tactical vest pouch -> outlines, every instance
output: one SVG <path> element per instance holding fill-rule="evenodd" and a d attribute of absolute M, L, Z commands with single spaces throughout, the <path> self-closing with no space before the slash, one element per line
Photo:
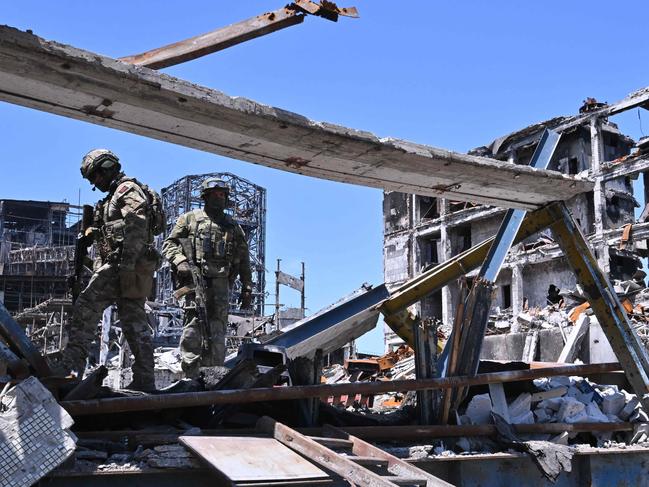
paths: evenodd
<path fill-rule="evenodd" d="M 125 178 L 125 179 L 133 182 L 139 186 L 147 198 L 147 215 L 150 231 L 153 236 L 161 235 L 166 229 L 166 217 L 162 200 L 158 193 L 147 185 L 142 183 L 134 178 Z"/>
<path fill-rule="evenodd" d="M 125 224 L 123 220 L 116 220 L 114 221 L 106 222 L 103 228 L 103 232 L 106 240 L 111 250 L 115 250 L 117 247 L 123 243 L 125 235 Z"/>
<path fill-rule="evenodd" d="M 133 291 L 132 296 L 134 299 L 150 297 L 153 293 L 153 279 L 154 273 L 158 266 L 156 261 L 141 260 L 136 263 L 135 269 L 136 277 L 135 289 Z"/>

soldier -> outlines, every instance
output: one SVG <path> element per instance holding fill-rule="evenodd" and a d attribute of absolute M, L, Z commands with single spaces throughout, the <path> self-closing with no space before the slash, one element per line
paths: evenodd
<path fill-rule="evenodd" d="M 241 309 L 250 308 L 252 298 L 252 284 L 248 245 L 242 228 L 224 211 L 228 205 L 230 187 L 220 178 L 209 178 L 201 184 L 201 196 L 204 202 L 204 208 L 191 211 L 180 216 L 174 228 L 162 245 L 162 254 L 169 260 L 176 275 L 178 287 L 188 284 L 195 285 L 192 271 L 197 273 L 204 286 L 205 306 L 208 323 L 201 323 L 195 306 L 188 306 L 186 299 L 184 327 L 180 343 L 183 369 L 187 377 L 196 377 L 200 366 L 223 365 L 225 357 L 225 338 L 227 326 L 230 290 L 238 274 L 242 284 Z"/>
<path fill-rule="evenodd" d="M 144 307 L 145 299 L 151 292 L 154 272 L 160 261 L 159 255 L 152 244 L 161 217 L 159 197 L 146 186 L 123 174 L 118 157 L 107 149 L 94 149 L 84 156 L 81 166 L 82 176 L 101 191 L 109 194 L 95 205 L 93 226 L 88 233 L 97 244 L 98 256 L 93 264 L 93 274 L 87 286 L 81 293 L 74 304 L 68 344 L 63 353 L 62 364 L 66 372 L 73 371 L 82 376 L 91 343 L 96 335 L 97 325 L 104 309 L 113 304 L 117 304 L 121 327 L 134 357 L 133 380 L 127 388 L 141 390 L 154 390 L 154 373 L 152 331 L 148 323 Z"/>

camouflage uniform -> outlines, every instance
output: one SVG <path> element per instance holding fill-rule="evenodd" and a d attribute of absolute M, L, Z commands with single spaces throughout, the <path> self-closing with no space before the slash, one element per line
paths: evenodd
<path fill-rule="evenodd" d="M 222 213 L 211 215 L 203 209 L 196 209 L 180 216 L 174 228 L 162 245 L 162 254 L 175 267 L 190 258 L 200 271 L 205 283 L 204 291 L 208 321 L 206 328 L 211 337 L 209 350 L 204 350 L 200 323 L 193 306 L 188 306 L 186 301 L 184 326 L 180 344 L 183 369 L 188 377 L 193 377 L 197 374 L 199 366 L 223 365 L 225 356 L 225 339 L 227 327 L 230 289 L 238 274 L 244 287 L 251 290 L 251 274 L 248 245 L 242 228 L 228 214 Z M 188 246 L 191 251 L 192 255 L 186 255 L 185 250 Z"/>
<path fill-rule="evenodd" d="M 96 228 L 94 233 L 99 255 L 93 266 L 94 272 L 87 287 L 82 291 L 75 303 L 68 344 L 64 351 L 63 364 L 69 369 L 82 372 L 91 343 L 96 336 L 97 325 L 105 308 L 115 303 L 118 308 L 121 328 L 135 358 L 133 366 L 133 388 L 153 388 L 154 383 L 152 331 L 148 323 L 144 307 L 145 299 L 151 292 L 154 272 L 159 263 L 159 255 L 152 245 L 153 237 L 150 227 L 150 218 L 148 214 L 148 197 L 137 183 L 120 172 L 110 186 L 107 196 L 96 205 L 94 219 Z M 125 288 L 124 283 L 120 283 L 121 274 L 133 270 L 135 275 L 130 285 Z"/>

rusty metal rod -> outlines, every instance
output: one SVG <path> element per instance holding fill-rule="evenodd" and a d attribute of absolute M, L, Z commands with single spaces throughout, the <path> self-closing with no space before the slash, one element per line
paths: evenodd
<path fill-rule="evenodd" d="M 618 363 L 570 365 L 547 368 L 487 373 L 473 376 L 462 376 L 428 379 L 357 383 L 308 385 L 273 388 L 262 388 L 239 390 L 223 390 L 187 393 L 152 395 L 141 397 L 125 397 L 70 401 L 64 401 L 60 404 L 73 416 L 179 408 L 220 404 L 236 404 L 267 401 L 290 400 L 314 397 L 325 397 L 346 394 L 378 394 L 387 392 L 444 389 L 485 384 L 521 381 L 554 376 L 586 375 L 621 370 Z"/>
<path fill-rule="evenodd" d="M 402 441 L 409 441 L 429 438 L 461 437 L 468 436 L 490 436 L 496 432 L 495 425 L 413 425 L 391 426 L 372 425 L 374 426 L 348 426 L 343 428 L 345 432 L 363 439 L 373 441 L 383 441 L 387 440 Z M 633 431 L 635 427 L 649 427 L 649 423 L 631 423 L 627 422 L 609 423 L 592 423 L 552 423 L 520 424 L 512 425 L 515 431 L 520 434 L 558 434 L 564 432 L 594 432 Z M 185 432 L 163 433 L 146 431 L 122 430 L 110 431 L 86 431 L 74 432 L 81 439 L 87 439 L 124 442 L 135 447 L 140 444 L 144 446 L 177 443 L 179 438 Z M 202 430 L 201 435 L 206 436 L 241 436 L 254 435 L 258 432 L 253 428 L 244 428 L 235 430 L 227 429 Z M 306 428 L 296 428 L 300 433 L 311 436 L 324 436 L 322 427 L 310 427 Z"/>
<path fill-rule="evenodd" d="M 305 14 L 297 10 L 286 7 L 267 13 L 197 36 L 139 54 L 120 58 L 121 61 L 154 69 L 159 69 L 172 66 L 204 56 L 302 22 Z"/>

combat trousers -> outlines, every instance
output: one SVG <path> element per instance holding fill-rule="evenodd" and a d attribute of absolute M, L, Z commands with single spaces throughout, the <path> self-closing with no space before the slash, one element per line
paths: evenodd
<path fill-rule="evenodd" d="M 83 371 L 92 341 L 97 337 L 97 325 L 105 308 L 115 303 L 118 307 L 121 329 L 134 356 L 134 363 L 132 367 L 133 381 L 136 385 L 154 387 L 154 366 L 151 328 L 148 323 L 144 306 L 145 298 L 131 299 L 121 297 L 119 278 L 116 266 L 107 264 L 98 269 L 93 275 L 88 285 L 80 294 L 75 303 L 72 320 L 68 333 L 69 340 L 63 356 L 63 364 L 68 370 Z"/>
<path fill-rule="evenodd" d="M 204 328 L 198 318 L 196 309 L 193 305 L 193 297 L 186 300 L 183 330 L 180 342 L 180 349 L 182 360 L 182 367 L 187 377 L 192 378 L 198 376 L 198 367 L 207 366 L 223 365 L 226 351 L 225 342 L 228 320 L 229 284 L 227 278 L 219 278 L 206 280 L 205 298 L 206 303 L 207 324 Z M 203 327 L 208 336 L 203 336 Z"/>

